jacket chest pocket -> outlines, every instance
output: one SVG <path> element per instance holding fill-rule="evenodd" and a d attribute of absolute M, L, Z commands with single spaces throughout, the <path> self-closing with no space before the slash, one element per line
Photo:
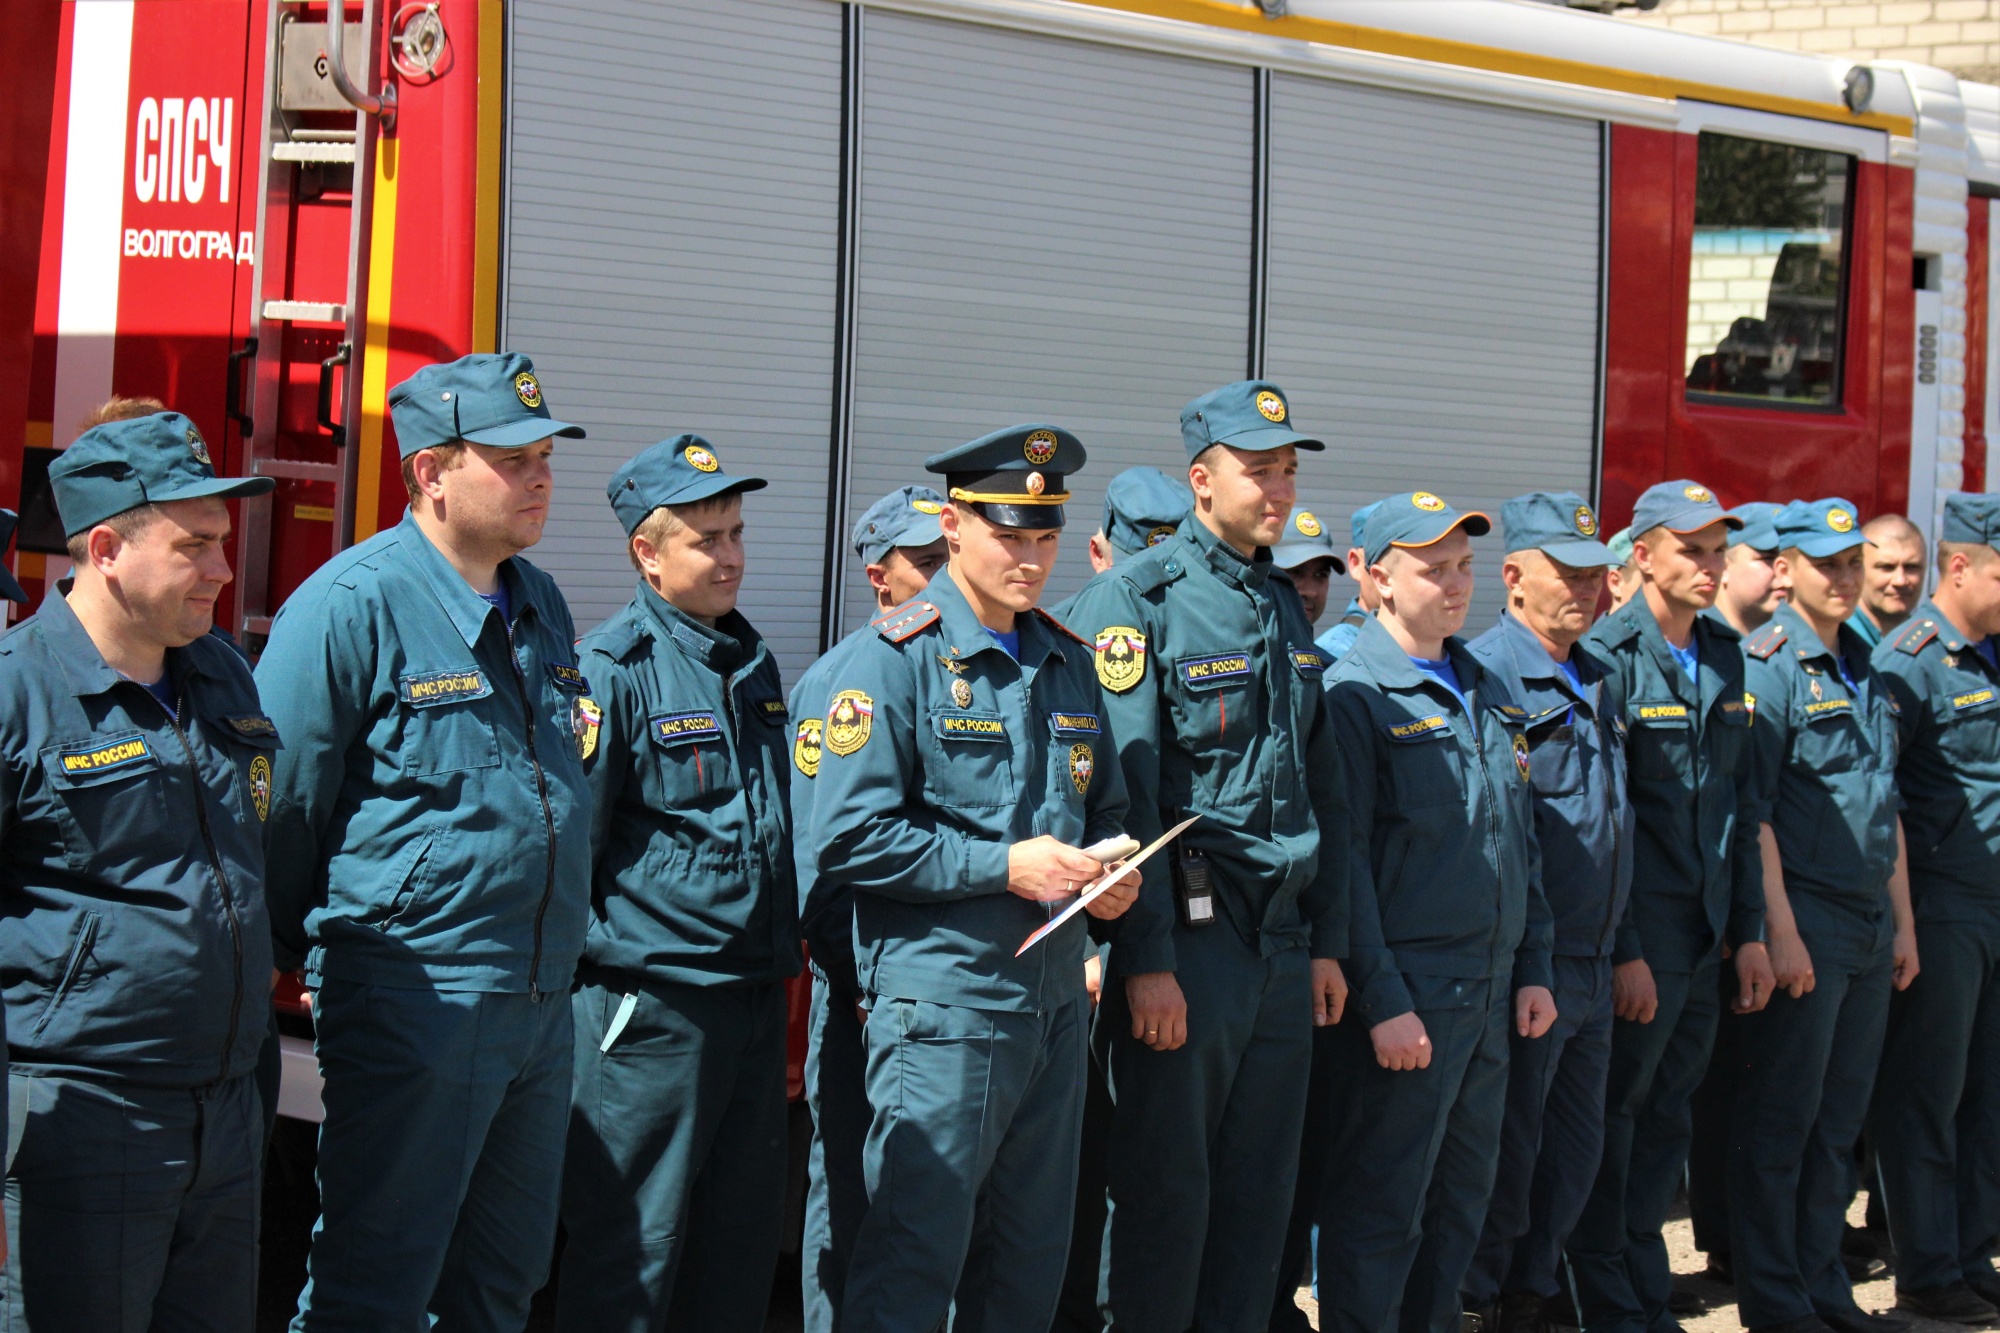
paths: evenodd
<path fill-rule="evenodd" d="M 715 802 L 738 791 L 739 781 L 721 718 L 715 710 L 700 709 L 651 714 L 647 720 L 647 732 L 658 764 L 662 802 L 666 809 Z"/>
<path fill-rule="evenodd" d="M 274 779 L 274 766 L 278 759 L 279 739 L 275 729 L 248 731 L 226 728 L 220 730 L 235 773 L 231 794 L 243 819 L 260 824 L 268 819 Z M 259 719 L 269 728 L 268 719 Z"/>
<path fill-rule="evenodd" d="M 1199 653 L 1174 659 L 1171 668 L 1174 684 L 1172 697 L 1176 723 L 1181 739 L 1198 752 L 1218 748 L 1235 726 L 1239 737 L 1258 724 L 1259 692 L 1256 673 L 1248 652 Z"/>
<path fill-rule="evenodd" d="M 1014 759 L 1015 742 L 1000 713 L 937 709 L 929 714 L 925 731 L 929 761 L 925 766 L 926 799 L 944 808 L 977 809 L 1012 808 L 1016 802 Z"/>
<path fill-rule="evenodd" d="M 1962 686 L 1951 690 L 1939 699 L 1936 713 L 1941 722 L 1940 747 L 1953 760 L 1988 764 L 2000 749 L 2000 690 L 1990 685 Z"/>
<path fill-rule="evenodd" d="M 175 809 L 159 739 L 141 731 L 92 737 L 43 750 L 43 766 L 69 862 L 77 869 L 115 874 L 121 862 L 157 856 L 167 821 L 194 817 L 185 804 Z"/>
<path fill-rule="evenodd" d="M 1099 764 L 1113 759 L 1103 744 L 1101 720 L 1096 714 L 1079 710 L 1051 712 L 1049 719 L 1049 741 L 1048 785 L 1052 808 L 1073 810 L 1080 822 L 1087 795 L 1099 781 Z M 1062 833 L 1051 827 L 1050 832 L 1062 838 Z"/>
<path fill-rule="evenodd" d="M 1678 701 L 1642 702 L 1633 702 L 1627 709 L 1627 743 L 1629 772 L 1634 778 L 1656 782 L 1685 780 L 1693 771 L 1694 736 L 1692 710 Z"/>
<path fill-rule="evenodd" d="M 475 667 L 410 674 L 398 678 L 398 700 L 408 714 L 402 746 L 404 771 L 418 778 L 496 766 L 500 763 L 498 739 L 491 716 L 493 688 L 484 671 Z"/>
<path fill-rule="evenodd" d="M 1465 799 L 1465 778 L 1460 744 L 1444 714 L 1440 712 L 1398 719 L 1384 725 L 1391 778 L 1398 804 L 1406 808 L 1429 806 L 1462 806 Z"/>
<path fill-rule="evenodd" d="M 1831 699 L 1805 703 L 1801 709 L 1793 742 L 1795 762 L 1822 777 L 1852 772 L 1859 764 L 1866 740 L 1862 730 L 1862 719 L 1856 716 L 1853 700 Z"/>
<path fill-rule="evenodd" d="M 1531 788 L 1539 796 L 1552 797 L 1574 794 L 1582 785 L 1582 761 L 1580 731 L 1574 723 L 1551 721 L 1530 729 L 1526 734 Z"/>

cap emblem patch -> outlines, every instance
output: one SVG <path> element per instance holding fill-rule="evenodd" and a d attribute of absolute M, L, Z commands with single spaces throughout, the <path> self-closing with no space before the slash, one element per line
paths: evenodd
<path fill-rule="evenodd" d="M 1023 445 L 1024 455 L 1029 462 L 1038 465 L 1047 464 L 1054 458 L 1058 447 L 1058 438 L 1052 430 L 1036 430 L 1028 435 Z"/>
<path fill-rule="evenodd" d="M 523 371 L 513 379 L 513 388 L 522 404 L 531 409 L 539 409 L 542 405 L 542 393 L 538 381 L 532 372 Z"/>
<path fill-rule="evenodd" d="M 1079 795 L 1087 793 L 1094 770 L 1094 755 L 1091 745 L 1084 743 L 1076 743 L 1069 750 L 1069 770 L 1071 779 Z"/>
<path fill-rule="evenodd" d="M 1102 686 L 1114 693 L 1128 692 L 1140 683 L 1145 673 L 1147 646 L 1145 636 L 1134 627 L 1112 626 L 1099 631 L 1094 641 L 1096 672 Z"/>
<path fill-rule="evenodd" d="M 1598 525 L 1595 515 L 1587 505 L 1578 507 L 1574 516 L 1575 527 L 1580 534 L 1587 538 L 1595 537 L 1598 531 Z"/>
<path fill-rule="evenodd" d="M 684 450 L 684 458 L 693 468 L 705 473 L 715 473 L 719 468 L 719 461 L 714 453 L 707 449 L 699 446 L 689 445 Z"/>
<path fill-rule="evenodd" d="M 213 466 L 204 438 L 196 427 L 190 422 L 185 433 L 185 438 L 192 456 L 204 466 Z"/>
<path fill-rule="evenodd" d="M 253 757 L 249 766 L 248 781 L 253 804 L 260 822 L 267 820 L 271 793 L 272 776 L 270 762 L 266 756 L 260 754 Z"/>
<path fill-rule="evenodd" d="M 1287 408 L 1283 399 L 1275 392 L 1264 390 L 1257 395 L 1256 406 L 1261 415 L 1273 423 L 1283 423 L 1287 417 Z"/>
<path fill-rule="evenodd" d="M 1711 503 L 1714 498 L 1711 492 L 1697 484 L 1691 484 L 1683 488 L 1683 495 L 1687 500 L 1697 503 Z"/>
<path fill-rule="evenodd" d="M 1176 534 L 1177 528 L 1172 525 L 1161 525 L 1149 531 L 1145 540 L 1146 546 L 1151 547 L 1162 543 L 1172 538 Z"/>
<path fill-rule="evenodd" d="M 1046 480 L 1040 472 L 1030 472 L 1027 477 L 1025 483 L 1027 492 L 1032 496 L 1041 496 L 1046 490 Z"/>
<path fill-rule="evenodd" d="M 923 499 L 911 500 L 911 507 L 921 513 L 933 516 L 941 514 L 942 506 L 934 501 Z"/>
<path fill-rule="evenodd" d="M 802 719 L 797 728 L 792 752 L 794 763 L 800 773 L 809 778 L 816 777 L 822 755 L 824 722 L 821 718 Z"/>
<path fill-rule="evenodd" d="M 1445 501 L 1433 493 L 1425 492 L 1418 492 L 1413 495 L 1411 501 L 1414 507 L 1424 511 L 1434 513 L 1443 511 L 1447 507 Z"/>
<path fill-rule="evenodd" d="M 1316 538 L 1322 535 L 1323 527 L 1317 518 L 1308 511 L 1301 511 L 1295 516 L 1294 523 L 1296 528 L 1303 535 L 1309 538 Z"/>
<path fill-rule="evenodd" d="M 858 690 L 842 690 L 833 697 L 824 731 L 824 747 L 837 756 L 845 757 L 858 751 L 868 741 L 872 728 L 873 700 L 865 692 Z"/>
<path fill-rule="evenodd" d="M 1827 525 L 1834 532 L 1844 534 L 1850 532 L 1854 526 L 1853 516 L 1843 508 L 1836 507 L 1829 510 L 1826 516 Z"/>

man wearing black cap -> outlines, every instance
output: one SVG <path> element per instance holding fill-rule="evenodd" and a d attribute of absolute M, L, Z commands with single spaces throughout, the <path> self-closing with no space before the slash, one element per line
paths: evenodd
<path fill-rule="evenodd" d="M 674 1325 L 723 1333 L 761 1330 L 779 1247 L 785 1182 L 786 980 L 801 968 L 787 791 L 790 736 L 777 664 L 736 604 L 744 572 L 743 495 L 768 483 L 727 473 L 709 441 L 688 433 L 652 446 L 614 471 L 607 488 L 640 580 L 634 599 L 577 644 L 595 712 L 584 717 L 581 749 L 592 796 L 593 908 L 574 995 L 575 1075 L 561 1208 L 567 1237 L 556 1324 L 565 1333 Z"/>
<path fill-rule="evenodd" d="M 824 717 L 820 716 L 837 664 L 857 641 L 876 632 L 866 625 L 839 642 L 804 671 L 793 690 L 790 800 L 801 927 L 814 977 L 805 1072 L 805 1093 L 814 1125 L 808 1160 L 801 1270 L 804 1333 L 835 1333 L 850 1254 L 867 1202 L 862 1150 L 872 1114 L 867 1101 L 860 987 L 855 965 L 852 887 L 834 877 L 821 877 L 810 838 L 815 782 L 823 752 Z M 940 520 L 947 498 L 929 487 L 910 485 L 885 495 L 866 510 L 853 528 L 851 545 L 869 580 L 879 612 L 885 613 L 919 596 L 947 558 Z"/>
<path fill-rule="evenodd" d="M 270 479 L 215 477 L 206 441 L 187 417 L 162 411 L 90 429 L 53 461 L 49 479 L 73 560 L 73 580 L 0 643 L 0 864 L 9 887 L 9 922 L 0 939 L 10 1069 L 5 1234 L 15 1241 L 0 1279 L 0 1300 L 12 1327 L 93 1333 L 149 1328 L 249 1329 L 255 1317 L 260 1167 L 266 1118 L 252 1076 L 267 1029 L 272 968 L 262 841 L 280 740 L 240 655 L 210 632 L 217 598 L 228 581 L 229 499 L 270 492 Z M 7 576 L 0 594 L 19 600 L 22 590 Z"/>
<path fill-rule="evenodd" d="M 1419 491 L 1386 498 L 1367 519 L 1365 557 L 1383 606 L 1327 677 L 1327 696 L 1353 812 L 1346 851 L 1353 870 L 1350 964 L 1357 1012 L 1334 1031 L 1334 1094 L 1326 1122 L 1328 1179 L 1318 1220 L 1322 1328 L 1361 1333 L 1397 1328 L 1445 1333 L 1460 1327 L 1460 1283 L 1479 1240 L 1495 1172 L 1507 1082 L 1509 1034 L 1540 1039 L 1558 1017 L 1550 988 L 1551 922 L 1539 875 L 1525 704 L 1457 639 L 1472 593 L 1472 537 L 1490 530 L 1485 514 L 1458 511 L 1435 493 Z"/>
<path fill-rule="evenodd" d="M 1115 927 L 1093 1045 L 1114 1099 L 1102 1301 L 1107 1323 L 1138 1328 L 1262 1329 L 1273 1297 L 1299 1148 L 1313 1025 L 1337 1022 L 1346 991 L 1337 960 L 1346 952 L 1344 859 L 1332 850 L 1345 819 L 1318 681 L 1325 664 L 1295 591 L 1274 569 L 1269 548 L 1281 541 L 1296 495 L 1297 450 L 1325 447 L 1291 426 L 1288 402 L 1275 384 L 1250 380 L 1216 389 L 1184 407 L 1180 420 L 1196 507 L 1175 537 L 1096 577 L 1073 602 L 1071 622 L 1092 636 L 1108 719 L 1132 796 L 1131 834 L 1145 841 L 1192 814 L 1202 818 L 1145 869 L 1139 904 Z"/>
<path fill-rule="evenodd" d="M 1055 426 L 1027 425 L 999 431 L 926 461 L 927 470 L 946 475 L 950 505 L 941 517 L 951 560 L 921 597 L 886 614 L 836 663 L 823 709 L 811 835 L 819 872 L 853 886 L 858 980 L 867 1002 L 868 1094 L 874 1113 L 864 1160 L 870 1200 L 850 1260 L 841 1320 L 847 1328 L 931 1333 L 950 1316 L 963 1328 L 1046 1329 L 1062 1276 L 1074 1187 L 1088 1004 L 1082 984 L 1086 931 L 1079 913 L 1028 945 L 1057 909 L 1106 872 L 1088 847 L 1124 833 L 1126 799 L 1085 646 L 1036 605 L 1059 548 L 1064 478 L 1085 462 L 1081 443 Z M 1137 876 L 1125 875 L 1083 909 L 1098 919 L 1117 917 L 1132 903 Z"/>
<path fill-rule="evenodd" d="M 1714 603 L 1725 560 L 1727 532 L 1742 522 L 1726 514 L 1708 489 L 1691 480 L 1660 482 L 1640 496 L 1631 528 L 1640 592 L 1594 627 L 1583 646 L 1611 667 L 1626 727 L 1627 788 L 1637 824 L 1631 904 L 1613 950 L 1614 1029 L 1603 1157 L 1595 1184 L 1567 1249 L 1587 1326 L 1595 1333 L 1675 1333 L 1670 1268 L 1661 1230 L 1682 1177 L 1691 1133 L 1689 1103 L 1708 1063 L 1720 1007 L 1717 969 L 1725 944 L 1733 949 L 1737 1012 L 1760 1009 L 1772 995 L 1771 964 L 1764 940 L 1762 877 L 1747 760 L 1751 723 L 1739 635 L 1720 619 L 1702 614 Z"/>
<path fill-rule="evenodd" d="M 572 1021 L 567 1000 L 589 917 L 592 824 L 582 752 L 596 708 L 575 657 L 573 620 L 555 583 L 518 554 L 538 541 L 547 516 L 554 437 L 584 433 L 551 417 L 530 361 L 515 354 L 481 354 L 423 368 L 389 394 L 411 507 L 402 522 L 324 564 L 281 608 L 256 674 L 288 751 L 275 781 L 269 832 L 272 927 L 281 966 L 305 965 L 325 1086 L 318 1166 L 322 1210 L 294 1329 L 304 1332 L 442 1326 L 518 1331 L 552 1255 L 571 1082 Z"/>

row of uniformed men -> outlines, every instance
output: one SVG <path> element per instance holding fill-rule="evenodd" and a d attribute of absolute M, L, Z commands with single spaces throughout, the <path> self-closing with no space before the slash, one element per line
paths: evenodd
<path fill-rule="evenodd" d="M 78 575 L 0 647 L 9 789 L 1 850 L 21 906 L 1 945 L 12 1057 L 7 1308 L 47 1327 L 244 1327 L 254 1252 L 256 985 L 269 960 L 307 966 L 326 1090 L 320 1222 L 296 1328 L 520 1327 L 560 1210 L 570 1234 L 558 1312 L 564 1326 L 756 1328 L 777 1247 L 783 1155 L 782 978 L 797 968 L 794 878 L 814 945 L 817 1240 L 806 1275 L 813 1316 L 854 1328 L 1045 1327 L 1064 1267 L 1088 1040 L 1112 1102 L 1099 1317 L 1115 1326 L 1253 1328 L 1279 1309 L 1316 1220 L 1325 1317 L 1344 1328 L 1450 1327 L 1466 1293 L 1546 1291 L 1566 1222 L 1542 1179 L 1574 1159 L 1556 1123 L 1592 1100 L 1586 1033 L 1611 1052 L 1611 1143 L 1572 1251 L 1593 1326 L 1661 1327 L 1666 1267 L 1656 1232 L 1677 1167 L 1673 1070 L 1698 1065 L 1715 1022 L 1715 957 L 1729 934 L 1747 1010 L 1771 996 L 1756 870 L 1793 891 L 1772 937 L 1798 1015 L 1765 1049 L 1795 1061 L 1826 1020 L 1796 966 L 1807 945 L 1828 990 L 1812 895 L 1856 909 L 1914 974 L 1908 931 L 1891 932 L 1882 848 L 1885 736 L 1869 670 L 1808 619 L 1769 651 L 1756 766 L 1738 763 L 1753 714 L 1730 633 L 1701 618 L 1729 520 L 1691 483 L 1649 491 L 1635 523 L 1645 595 L 1576 651 L 1595 601 L 1595 519 L 1576 497 L 1526 496 L 1508 508 L 1510 617 L 1469 652 L 1458 642 L 1482 518 L 1418 491 L 1367 516 L 1362 563 L 1381 606 L 1332 668 L 1289 578 L 1271 576 L 1293 505 L 1298 435 L 1276 385 L 1227 385 L 1183 412 L 1195 519 L 1097 579 L 1057 619 L 1037 610 L 1081 444 L 1054 426 L 1009 429 L 933 459 L 945 496 L 889 496 L 856 536 L 892 612 L 813 668 L 787 711 L 763 643 L 737 612 L 744 490 L 696 436 L 667 441 L 621 467 L 608 488 L 642 579 L 632 605 L 576 645 L 560 595 L 522 558 L 545 519 L 554 422 L 523 357 L 432 366 L 391 395 L 413 508 L 404 523 L 332 561 L 287 602 L 253 683 L 229 644 L 205 635 L 226 570 L 224 497 L 269 486 L 214 477 L 198 432 L 172 413 L 85 435 L 51 471 Z M 1764 1324 L 1850 1311 L 1822 1293 L 1817 1230 L 1795 1220 L 1783 1168 L 1837 1171 L 1839 1117 L 1746 1075 L 1785 1115 L 1738 1115 L 1756 1184 L 1737 1209 L 1739 1280 L 1775 1273 Z M 1950 586 L 1994 616 L 1991 503 L 1954 500 Z M 1080 885 L 1103 878 L 1087 917 L 1108 948 L 1095 1023 L 1085 1000 L 1083 919 L 1021 946 Z M 1108 873 L 1089 845 L 1199 818 L 1143 875 Z M 1962 763 L 1944 765 L 1957 800 L 1960 858 L 1995 842 Z M 1852 511 L 1830 502 L 1788 510 L 1799 568 Z M 1993 671 L 1947 599 L 1930 623 L 1954 671 Z M 914 602 L 938 556 L 907 515 L 936 519 L 951 561 Z M 1770 867 L 1745 862 L 1743 827 L 1775 826 Z"/>

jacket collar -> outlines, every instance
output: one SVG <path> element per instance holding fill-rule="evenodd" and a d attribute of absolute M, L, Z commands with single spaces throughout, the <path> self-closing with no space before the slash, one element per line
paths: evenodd
<path fill-rule="evenodd" d="M 1368 668 L 1375 681 L 1386 689 L 1423 689 L 1434 684 L 1432 677 L 1418 669 L 1400 644 L 1377 618 L 1371 616 L 1359 628 L 1350 655 L 1358 657 Z M 1483 675 L 1482 669 L 1460 638 L 1454 636 L 1445 642 L 1446 653 L 1468 698 L 1474 694 Z"/>
<path fill-rule="evenodd" d="M 642 578 L 638 586 L 638 601 L 647 614 L 650 627 L 668 637 L 682 653 L 720 675 L 735 673 L 746 664 L 754 664 L 764 651 L 763 639 L 739 612 L 732 610 L 712 628 L 689 616 L 657 593 Z"/>
<path fill-rule="evenodd" d="M 940 612 L 940 629 L 953 656 L 969 659 L 981 652 L 991 651 L 1005 657 L 1006 651 L 977 618 L 948 567 L 934 577 L 922 596 Z M 1014 625 L 1019 636 L 1019 664 L 1024 669 L 1038 668 L 1048 657 L 1063 659 L 1064 655 L 1054 636 L 1035 611 L 1018 614 Z"/>
<path fill-rule="evenodd" d="M 1773 619 L 1787 630 L 1786 644 L 1796 661 L 1823 661 L 1839 676 L 1842 664 L 1839 658 L 1843 654 L 1850 663 L 1865 664 L 1870 656 L 1867 643 L 1860 633 L 1843 624 L 1836 635 L 1840 653 L 1824 644 L 1808 621 L 1788 600 L 1776 607 Z"/>
<path fill-rule="evenodd" d="M 35 618 L 72 695 L 83 697 L 104 693 L 128 678 L 109 665 L 66 600 L 74 581 L 64 577 L 42 603 Z M 165 660 L 167 674 L 178 680 L 190 675 L 214 676 L 190 647 L 166 649 Z"/>
<path fill-rule="evenodd" d="M 1936 626 L 1938 640 L 1948 652 L 1961 653 L 1972 646 L 1960 633 L 1952 621 L 1942 613 L 1931 598 L 1926 596 L 1909 619 L 1888 637 L 1893 638 L 1906 631 L 1910 624 L 1928 619 Z M 1857 608 L 1857 616 L 1865 613 Z"/>
<path fill-rule="evenodd" d="M 1192 515 L 1181 525 L 1180 534 L 1199 554 L 1201 561 L 1219 577 L 1236 586 L 1253 591 L 1263 585 L 1275 568 L 1269 548 L 1258 548 L 1253 558 L 1247 560 L 1197 518 Z"/>
<path fill-rule="evenodd" d="M 487 618 L 498 614 L 496 609 L 478 594 L 426 536 L 408 508 L 398 529 L 398 537 L 411 551 L 414 565 L 469 648 L 476 649 Z M 515 556 L 499 564 L 498 575 L 507 590 L 516 621 L 524 619 L 530 612 L 541 614 L 520 572 Z"/>

